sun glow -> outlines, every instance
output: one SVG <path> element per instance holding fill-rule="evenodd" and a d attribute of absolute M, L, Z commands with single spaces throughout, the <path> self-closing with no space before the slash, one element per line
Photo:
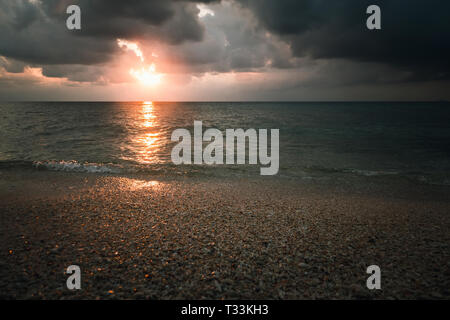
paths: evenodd
<path fill-rule="evenodd" d="M 142 83 L 142 84 L 147 85 L 156 85 L 160 83 L 161 81 L 162 75 L 157 73 L 156 72 L 156 68 L 154 63 L 151 64 L 151 65 L 145 68 L 145 67 L 142 68 L 138 70 L 132 69 L 130 69 L 130 74 Z"/>
<path fill-rule="evenodd" d="M 130 75 L 137 79 L 141 84 L 146 85 L 156 85 L 161 82 L 162 74 L 156 73 L 156 66 L 153 62 L 150 65 L 144 66 L 139 69 L 135 69 L 133 68 L 129 70 Z M 122 39 L 117 39 L 117 43 L 119 47 L 124 49 L 127 51 L 132 51 L 140 59 L 141 65 L 145 65 L 145 60 L 143 51 L 140 48 L 138 43 L 129 41 Z M 157 54 L 152 52 L 152 58 L 158 58 Z"/>

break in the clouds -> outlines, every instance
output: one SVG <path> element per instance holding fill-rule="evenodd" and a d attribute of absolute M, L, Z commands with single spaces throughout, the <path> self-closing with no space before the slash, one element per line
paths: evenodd
<path fill-rule="evenodd" d="M 447 88 L 450 80 L 450 41 L 449 2 L 434 0 L 429 1 L 411 0 L 407 2 L 388 0 L 335 1 L 313 0 L 196 0 L 94 0 L 0 0 L 0 99 L 70 99 L 133 100 L 137 99 L 172 100 L 323 100 L 449 99 Z M 79 4 L 82 14 L 82 31 L 68 30 L 65 26 L 67 5 Z M 366 8 L 371 4 L 378 4 L 382 10 L 382 30 L 371 31 L 366 28 Z"/>

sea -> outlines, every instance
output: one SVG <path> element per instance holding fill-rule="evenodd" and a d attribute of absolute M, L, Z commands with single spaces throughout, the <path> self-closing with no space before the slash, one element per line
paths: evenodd
<path fill-rule="evenodd" d="M 144 101 L 140 102 L 0 102 L 0 169 L 23 169 L 124 175 L 138 173 L 143 175 L 218 177 L 258 177 L 261 165 L 174 165 L 171 160 L 171 152 L 176 142 L 170 141 L 174 129 L 183 128 L 193 132 L 194 121 L 202 121 L 204 130 L 215 127 L 225 133 L 225 129 L 279 129 L 279 171 L 276 177 L 305 180 L 345 178 L 355 176 L 396 179 L 406 179 L 418 183 L 441 185 L 450 185 L 450 103 L 446 102 L 159 102 Z"/>

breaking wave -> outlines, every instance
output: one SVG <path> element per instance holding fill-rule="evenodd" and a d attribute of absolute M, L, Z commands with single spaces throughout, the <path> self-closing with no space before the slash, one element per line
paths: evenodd
<path fill-rule="evenodd" d="M 104 165 L 106 164 L 88 163 L 80 163 L 76 161 L 72 160 L 73 161 L 36 161 L 32 164 L 34 168 L 55 171 L 79 172 L 94 173 L 120 173 L 123 171 L 116 165 L 112 164 Z"/>

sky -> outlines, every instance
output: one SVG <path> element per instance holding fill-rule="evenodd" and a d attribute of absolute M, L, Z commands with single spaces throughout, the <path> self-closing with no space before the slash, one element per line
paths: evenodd
<path fill-rule="evenodd" d="M 141 101 L 379 101 L 395 100 L 420 101 L 450 100 L 450 2 L 446 0 L 412 0 L 406 1 L 384 0 L 221 0 L 0 0 L 0 100 Z M 381 30 L 367 30 L 367 7 L 373 3 L 381 8 Z M 81 30 L 68 30 L 66 8 L 74 3 L 81 8 Z"/>

